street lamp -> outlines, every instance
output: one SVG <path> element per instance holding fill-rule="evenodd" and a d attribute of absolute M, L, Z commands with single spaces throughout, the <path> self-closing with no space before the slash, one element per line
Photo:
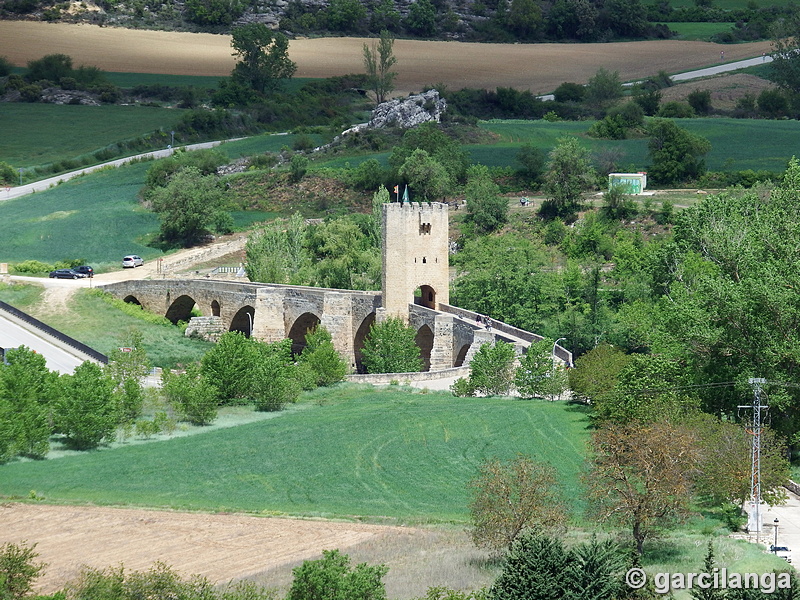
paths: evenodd
<path fill-rule="evenodd" d="M 779 519 L 775 517 L 774 522 L 774 536 L 773 553 L 777 555 L 777 539 L 778 531 Z"/>

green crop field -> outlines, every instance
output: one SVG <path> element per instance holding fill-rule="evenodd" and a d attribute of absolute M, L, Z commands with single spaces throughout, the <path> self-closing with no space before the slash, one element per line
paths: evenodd
<path fill-rule="evenodd" d="M 104 106 L 58 105 L 34 103 L 4 103 L 0 118 L 3 134 L 0 140 L 0 160 L 16 168 L 36 166 L 89 154 L 116 142 L 134 138 L 161 129 L 168 131 L 175 125 L 185 110 L 152 107 L 108 105 Z"/>
<path fill-rule="evenodd" d="M 162 255 L 161 251 L 147 246 L 146 242 L 159 228 L 158 217 L 141 206 L 137 196 L 145 181 L 145 175 L 152 162 L 143 162 L 105 170 L 68 181 L 45 191 L 0 203 L 0 261 L 13 263 L 33 259 L 51 263 L 63 259 L 82 258 L 91 263 L 100 271 L 118 268 L 122 256 L 131 253 L 140 254 L 146 261 Z M 285 145 L 291 145 L 295 135 L 260 135 L 220 145 L 219 150 L 231 158 L 278 150 Z M 236 228 L 246 228 L 249 224 L 274 217 L 270 213 L 252 212 L 235 212 L 233 216 Z"/>
<path fill-rule="evenodd" d="M 681 40 L 693 40 L 708 41 L 714 34 L 730 31 L 735 23 L 725 22 L 697 23 L 698 22 L 671 22 L 665 24 L 670 30 L 674 31 L 678 34 L 676 39 Z"/>
<path fill-rule="evenodd" d="M 800 122 L 792 120 L 762 120 L 719 118 L 702 119 L 674 119 L 678 125 L 709 139 L 713 150 L 705 157 L 709 170 L 726 171 L 752 169 L 764 169 L 777 172 L 785 170 L 788 160 L 798 152 L 797 137 L 800 133 Z M 603 148 L 615 148 L 623 153 L 620 162 L 625 169 L 641 170 L 646 168 L 648 162 L 647 139 L 609 140 L 592 139 L 585 135 L 593 122 L 499 121 L 489 121 L 480 125 L 488 130 L 498 134 L 502 138 L 497 145 L 468 146 L 473 159 L 494 166 L 505 166 L 511 164 L 522 143 L 530 143 L 547 151 L 555 146 L 558 137 L 569 135 L 579 136 L 583 144 L 595 152 Z"/>
<path fill-rule="evenodd" d="M 305 410 L 288 410 L 277 418 L 165 441 L 126 446 L 43 461 L 16 462 L 0 467 L 0 493 L 7 497 L 28 497 L 32 489 L 48 501 L 144 506 L 215 511 L 238 511 L 336 517 L 390 518 L 408 522 L 464 522 L 468 515 L 468 481 L 475 475 L 478 464 L 488 457 L 512 458 L 521 451 L 556 467 L 573 506 L 580 510 L 579 479 L 588 434 L 585 408 L 559 403 L 491 398 L 456 398 L 448 393 L 413 394 L 393 387 L 382 389 L 346 385 L 331 389 L 320 389 L 304 397 Z"/>

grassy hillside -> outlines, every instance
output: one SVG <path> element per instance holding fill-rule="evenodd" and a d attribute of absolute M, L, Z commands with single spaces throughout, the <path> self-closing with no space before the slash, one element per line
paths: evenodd
<path fill-rule="evenodd" d="M 0 203 L 0 262 L 12 262 L 33 259 L 49 262 L 70 258 L 83 258 L 100 270 L 117 269 L 122 256 L 126 254 L 139 254 L 147 261 L 162 254 L 159 250 L 146 246 L 148 237 L 159 230 L 159 217 L 140 206 L 137 194 L 144 184 L 146 171 L 153 163 L 143 162 L 106 170 L 74 179 L 43 192 Z M 239 141 L 223 144 L 218 148 L 232 159 L 242 156 L 278 150 L 285 145 L 291 146 L 294 135 L 261 135 Z M 246 212 L 233 214 L 236 227 L 245 227 L 250 223 L 268 218 L 271 214 Z"/>
<path fill-rule="evenodd" d="M 16 168 L 41 165 L 91 153 L 113 143 L 137 137 L 159 129 L 168 131 L 176 125 L 184 111 L 179 109 L 168 109 L 155 107 L 110 105 L 104 106 L 60 105 L 33 103 L 4 103 L 0 120 L 4 133 L 0 140 L 0 159 Z"/>
<path fill-rule="evenodd" d="M 0 468 L 0 494 L 27 497 L 32 489 L 51 502 L 77 502 L 303 515 L 387 517 L 404 521 L 464 521 L 467 517 L 468 492 L 466 485 L 482 460 L 492 457 L 510 458 L 520 451 L 555 465 L 574 506 L 579 509 L 579 474 L 583 461 L 588 426 L 584 409 L 560 403 L 508 399 L 456 398 L 448 393 L 414 394 L 392 387 L 385 389 L 344 386 L 332 390 L 324 388 L 304 397 L 305 409 L 289 411 L 273 419 L 171 440 L 99 451 L 44 461 L 11 463 Z"/>

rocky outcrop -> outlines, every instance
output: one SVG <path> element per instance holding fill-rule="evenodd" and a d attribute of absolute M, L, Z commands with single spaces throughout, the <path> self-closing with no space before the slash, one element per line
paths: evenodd
<path fill-rule="evenodd" d="M 372 117 L 367 126 L 371 128 L 396 127 L 404 129 L 412 128 L 429 121 L 439 122 L 442 114 L 446 109 L 446 101 L 439 97 L 439 93 L 435 88 L 421 94 L 412 95 L 405 98 L 391 100 L 380 104 L 372 113 Z"/>
<path fill-rule="evenodd" d="M 329 144 L 315 148 L 314 152 L 324 151 L 336 146 L 346 137 L 371 129 L 394 127 L 404 129 L 412 128 L 429 121 L 440 122 L 441 116 L 446 109 L 446 101 L 440 97 L 435 88 L 421 94 L 411 95 L 406 98 L 391 100 L 380 104 L 373 112 L 370 122 L 358 124 L 344 131 Z"/>

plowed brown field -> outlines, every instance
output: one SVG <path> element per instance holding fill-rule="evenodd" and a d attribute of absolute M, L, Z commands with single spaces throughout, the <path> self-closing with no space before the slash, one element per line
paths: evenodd
<path fill-rule="evenodd" d="M 601 67 L 618 72 L 623 80 L 632 80 L 653 75 L 662 70 L 674 73 L 718 64 L 721 50 L 725 52 L 726 61 L 755 57 L 770 49 L 769 41 L 724 46 L 705 42 L 654 41 L 596 44 L 470 44 L 466 43 L 396 40 L 395 47 L 398 94 L 417 91 L 427 84 L 445 83 L 450 89 L 510 87 L 528 89 L 537 94 L 550 92 L 564 81 L 584 83 Z M 72 57 L 75 65 L 94 65 L 106 71 L 228 76 L 234 64 L 229 36 L 219 35 L 135 30 L 79 25 L 30 22 L 0 21 L 0 53 L 20 67 L 47 54 L 63 53 Z M 290 44 L 290 57 L 298 64 L 297 77 L 321 77 L 363 72 L 362 47 L 366 40 L 358 38 L 293 39 Z"/>
<path fill-rule="evenodd" d="M 345 553 L 350 546 L 412 531 L 395 527 L 350 523 L 255 517 L 251 516 L 171 512 L 97 507 L 67 507 L 21 504 L 0 505 L 0 543 L 26 541 L 37 544 L 40 560 L 48 564 L 43 578 L 38 581 L 37 591 L 51 592 L 61 588 L 66 581 L 75 577 L 83 565 L 100 568 L 124 564 L 126 570 L 146 570 L 156 561 L 164 562 L 186 575 L 200 573 L 216 583 L 259 573 L 267 569 L 318 556 L 321 550 L 339 548 Z"/>

